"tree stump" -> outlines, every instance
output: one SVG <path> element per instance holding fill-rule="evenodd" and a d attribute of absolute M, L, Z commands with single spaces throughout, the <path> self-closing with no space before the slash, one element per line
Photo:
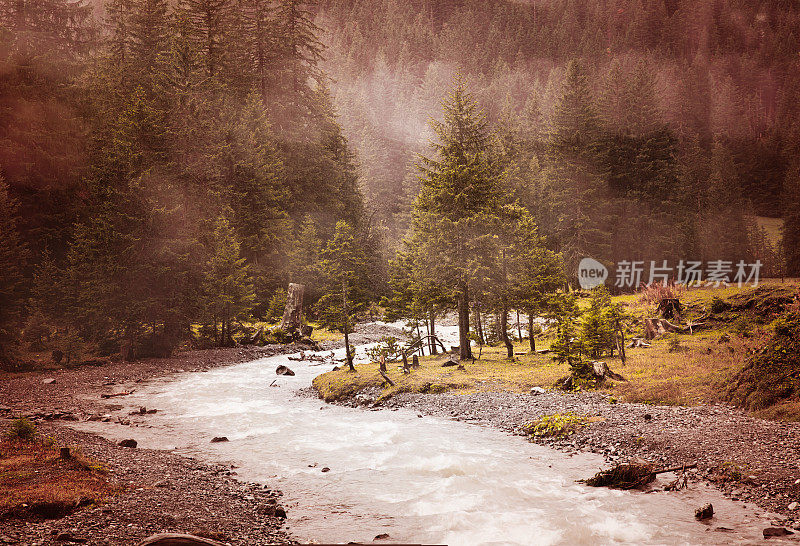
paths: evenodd
<path fill-rule="evenodd" d="M 676 298 L 664 298 L 659 303 L 657 309 L 657 313 L 663 318 L 668 320 L 673 319 L 681 319 L 683 310 L 680 301 Z"/>
<path fill-rule="evenodd" d="M 286 332 L 300 331 L 301 327 L 304 287 L 302 284 L 290 283 L 288 289 L 286 305 L 280 328 Z"/>

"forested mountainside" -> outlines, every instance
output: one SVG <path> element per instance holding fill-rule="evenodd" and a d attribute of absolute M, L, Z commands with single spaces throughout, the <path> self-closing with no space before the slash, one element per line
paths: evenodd
<path fill-rule="evenodd" d="M 78 0 L 1 1 L 0 12 L 0 211 L 3 238 L 0 292 L 0 328 L 3 340 L 18 339 L 22 328 L 33 343 L 58 336 L 61 345 L 88 343 L 109 354 L 122 348 L 132 354 L 156 354 L 171 350 L 198 321 L 213 325 L 217 340 L 229 338 L 231 322 L 244 313 L 262 315 L 275 290 L 283 291 L 289 278 L 314 285 L 315 263 L 339 221 L 347 221 L 365 248 L 371 246 L 353 156 L 337 122 L 318 62 L 323 48 L 312 15 L 304 2 L 201 0 L 109 0 L 95 7 Z"/>
<path fill-rule="evenodd" d="M 762 261 L 762 275 L 800 274 L 800 99 L 800 9 L 797 2 L 580 1 L 514 2 L 505 1 L 181 0 L 0 0 L 0 269 L 0 347 L 24 337 L 30 346 L 89 346 L 102 353 L 161 354 L 187 338 L 229 343 L 238 318 L 274 314 L 287 281 L 305 282 L 323 317 L 350 288 L 359 293 L 349 312 L 389 294 L 389 257 L 409 243 L 408 228 L 426 212 L 417 194 L 427 178 L 417 169 L 441 160 L 429 141 L 442 138 L 428 121 L 445 116 L 441 100 L 458 88 L 459 112 L 486 133 L 476 151 L 486 163 L 499 211 L 513 204 L 518 228 L 559 256 L 570 280 L 579 258 L 590 256 L 608 265 L 628 260 Z M 755 220 L 766 216 L 785 220 L 782 241 Z"/>
<path fill-rule="evenodd" d="M 613 237 L 612 249 L 595 249 L 595 254 L 619 260 L 623 249 L 634 255 L 629 238 L 670 236 L 644 254 L 660 257 L 667 245 L 671 254 L 715 257 L 717 245 L 746 248 L 765 259 L 778 248 L 765 248 L 764 234 L 751 226 L 751 242 L 746 241 L 741 229 L 751 215 L 797 217 L 796 160 L 800 139 L 796 126 L 800 105 L 800 3 L 793 1 L 602 0 L 597 2 L 563 0 L 521 2 L 468 0 L 353 1 L 321 0 L 317 22 L 325 29 L 326 61 L 343 126 L 358 153 L 367 200 L 387 218 L 396 237 L 408 226 L 407 206 L 417 188 L 412 168 L 415 153 L 423 149 L 431 135 L 426 121 L 440 112 L 439 100 L 457 72 L 463 73 L 517 163 L 513 178 L 522 186 L 520 198 L 533 209 L 541 229 L 559 239 L 559 217 L 569 217 L 542 198 L 541 192 L 564 193 L 547 182 L 547 167 L 559 161 L 546 153 L 550 136 L 576 122 L 558 115 L 558 104 L 572 91 L 587 117 L 595 193 L 603 204 L 588 221 Z M 580 76 L 570 82 L 566 65 L 577 59 Z M 622 211 L 627 216 L 623 226 L 614 223 Z M 722 243 L 726 232 L 740 239 Z M 578 85 L 570 92 L 564 85 Z"/>

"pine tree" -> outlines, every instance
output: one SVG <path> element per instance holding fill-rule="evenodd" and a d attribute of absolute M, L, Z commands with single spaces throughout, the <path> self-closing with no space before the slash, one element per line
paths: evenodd
<path fill-rule="evenodd" d="M 297 233 L 288 253 L 288 264 L 286 269 L 289 277 L 289 281 L 306 285 L 305 293 L 310 301 L 314 301 L 321 297 L 323 288 L 320 272 L 320 263 L 322 259 L 323 243 L 319 230 L 318 223 L 309 215 L 305 215 L 297 230 L 292 230 Z"/>
<path fill-rule="evenodd" d="M 88 50 L 94 42 L 95 34 L 90 22 L 92 7 L 83 0 L 38 0 L 32 1 L 0 0 L 0 28 L 9 32 L 0 31 L 0 36 L 6 40 L 4 52 L 12 62 L 27 66 L 38 65 L 42 68 L 51 68 L 57 63 L 62 68 L 71 64 Z"/>
<path fill-rule="evenodd" d="M 569 156 L 590 160 L 594 159 L 593 148 L 600 131 L 600 122 L 595 107 L 587 76 L 584 69 L 580 63 L 574 60 L 568 64 L 563 85 L 562 94 L 554 112 L 550 137 L 550 147 L 552 152 L 562 157 Z"/>
<path fill-rule="evenodd" d="M 209 251 L 210 256 L 204 268 L 203 292 L 207 311 L 213 319 L 216 333 L 217 323 L 221 328 L 216 340 L 220 345 L 227 346 L 233 343 L 231 324 L 235 320 L 243 318 L 249 314 L 255 301 L 255 295 L 245 258 L 241 257 L 240 245 L 236 238 L 234 230 L 225 216 L 220 216 L 215 223 Z"/>
<path fill-rule="evenodd" d="M 458 79 L 444 102 L 444 121 L 431 123 L 438 140 L 433 143 L 434 157 L 421 157 L 419 164 L 421 189 L 414 206 L 412 244 L 419 247 L 415 268 L 420 274 L 437 280 L 441 285 L 450 287 L 445 296 L 455 303 L 458 311 L 461 359 L 468 359 L 472 356 L 469 338 L 470 291 L 486 278 L 493 264 L 486 258 L 486 251 L 493 243 L 492 237 L 499 220 L 499 214 L 503 199 L 501 188 L 502 170 L 493 156 L 487 122 L 472 96 L 467 92 L 463 80 Z"/>
<path fill-rule="evenodd" d="M 324 280 L 325 292 L 316 305 L 323 325 L 334 328 L 344 333 L 347 363 L 351 371 L 355 371 L 349 343 L 349 334 L 356 314 L 364 309 L 372 296 L 370 285 L 370 276 L 367 256 L 359 242 L 357 234 L 353 227 L 344 221 L 338 221 L 333 237 L 326 246 L 322 254 L 321 268 Z"/>
<path fill-rule="evenodd" d="M 597 148 L 600 126 L 586 75 L 579 62 L 571 61 L 568 66 L 562 93 L 554 114 L 550 136 L 548 165 L 542 174 L 543 181 L 553 205 L 556 222 L 556 232 L 569 276 L 575 278 L 578 262 L 585 256 L 600 260 L 608 260 L 610 254 L 609 235 L 610 223 L 607 198 L 607 187 L 599 172 Z"/>
<path fill-rule="evenodd" d="M 271 73 L 277 56 L 279 56 L 273 0 L 241 0 L 240 9 L 242 37 L 247 41 L 247 61 L 255 78 L 258 90 L 264 102 L 268 101 L 273 77 Z"/>
<path fill-rule="evenodd" d="M 746 204 L 741 194 L 741 184 L 738 169 L 728 147 L 718 138 L 713 145 L 710 164 L 710 178 L 702 193 L 703 211 L 699 218 L 700 225 L 698 229 L 701 242 L 701 256 L 704 261 L 717 260 L 726 260 L 736 262 L 749 259 L 748 252 L 748 226 L 745 216 Z"/>
<path fill-rule="evenodd" d="M 226 49 L 231 28 L 233 4 L 232 0 L 181 0 L 178 4 L 178 11 L 184 19 L 187 25 L 190 37 L 195 46 L 196 50 L 200 52 L 206 71 L 206 75 L 213 78 L 219 74 L 227 66 Z"/>
<path fill-rule="evenodd" d="M 17 229 L 17 203 L 9 196 L 7 184 L 0 175 L 0 365 L 7 365 L 13 356 L 12 346 L 18 340 L 21 316 L 23 312 L 24 292 L 25 283 L 24 268 L 28 258 L 28 251 Z"/>
<path fill-rule="evenodd" d="M 149 91 L 153 89 L 152 79 L 158 72 L 159 65 L 163 62 L 170 37 L 169 18 L 167 0 L 134 0 L 133 11 L 130 18 L 130 42 L 131 64 L 138 75 L 141 83 L 145 83 Z"/>
<path fill-rule="evenodd" d="M 800 276 L 800 163 L 796 162 L 787 172 L 784 189 L 783 208 L 783 217 L 784 221 L 782 245 L 785 256 L 785 275 L 795 277 Z"/>
<path fill-rule="evenodd" d="M 549 294 L 554 292 L 565 284 L 563 259 L 560 255 L 549 250 L 540 234 L 533 218 L 530 214 L 522 213 L 513 228 L 512 241 L 506 256 L 509 287 L 509 304 L 524 311 L 528 316 L 529 342 L 532 353 L 536 350 L 534 334 L 534 317 L 545 312 Z"/>

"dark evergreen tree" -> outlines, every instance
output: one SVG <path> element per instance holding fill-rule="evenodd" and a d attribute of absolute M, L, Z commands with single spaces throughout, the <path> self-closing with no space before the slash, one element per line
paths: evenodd
<path fill-rule="evenodd" d="M 486 257 L 497 255 L 486 251 L 493 243 L 493 235 L 504 199 L 501 188 L 502 171 L 491 148 L 490 135 L 485 117 L 470 94 L 466 90 L 463 80 L 458 79 L 444 102 L 444 119 L 431 125 L 438 139 L 432 144 L 435 155 L 431 157 L 422 157 L 419 164 L 421 189 L 414 206 L 412 244 L 420 249 L 416 254 L 416 271 L 450 288 L 446 295 L 458 310 L 461 359 L 472 358 L 469 335 L 470 292 L 486 278 L 493 265 Z"/>
<path fill-rule="evenodd" d="M 220 328 L 215 340 L 221 345 L 228 346 L 233 344 L 232 329 L 233 322 L 247 317 L 252 309 L 255 301 L 255 295 L 245 257 L 241 256 L 239 243 L 236 238 L 234 230 L 226 218 L 222 216 L 216 220 L 209 250 L 210 257 L 204 268 L 203 279 L 203 290 L 205 307 L 209 316 L 213 319 L 215 334 L 219 323 Z"/>
<path fill-rule="evenodd" d="M 350 370 L 354 372 L 353 357 L 349 343 L 349 334 L 353 326 L 356 315 L 363 310 L 374 295 L 371 286 L 367 255 L 359 244 L 356 231 L 347 222 L 341 221 L 337 223 L 334 235 L 323 250 L 321 266 L 325 287 L 325 293 L 320 299 L 316 306 L 319 313 L 321 324 L 345 333 L 346 359 Z"/>
<path fill-rule="evenodd" d="M 24 270 L 28 257 L 28 251 L 17 229 L 17 204 L 9 195 L 7 185 L 0 175 L 0 272 L 0 340 L 0 366 L 9 365 L 14 356 L 13 346 L 18 340 L 21 327 L 21 319 L 24 310 L 25 286 Z"/>

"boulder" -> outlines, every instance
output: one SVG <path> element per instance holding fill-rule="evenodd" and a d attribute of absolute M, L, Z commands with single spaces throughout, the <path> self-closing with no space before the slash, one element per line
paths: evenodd
<path fill-rule="evenodd" d="M 531 394 L 536 395 L 544 394 L 547 391 L 541 387 L 535 386 L 537 387 L 533 387 L 530 391 Z"/>
<path fill-rule="evenodd" d="M 132 439 L 124 439 L 117 444 L 121 447 L 133 448 L 136 448 L 138 444 L 136 440 Z"/>
<path fill-rule="evenodd" d="M 451 358 L 443 363 L 440 367 L 455 367 L 459 365 L 458 361 Z"/>
<path fill-rule="evenodd" d="M 712 518 L 714 513 L 713 505 L 710 503 L 708 503 L 695 510 L 695 518 L 699 520 L 703 520 Z"/>
<path fill-rule="evenodd" d="M 772 537 L 780 537 L 784 536 L 793 535 L 794 533 L 782 527 L 771 527 L 763 530 L 763 537 L 766 539 Z"/>
<path fill-rule="evenodd" d="M 288 517 L 284 508 L 280 506 L 276 506 L 274 512 L 275 517 L 285 519 Z"/>
<path fill-rule="evenodd" d="M 291 376 L 295 376 L 295 371 L 294 373 L 291 369 L 284 365 L 281 365 L 276 368 L 276 374 L 279 375 Z"/>
<path fill-rule="evenodd" d="M 52 378 L 47 378 L 41 381 L 44 384 L 54 384 L 56 383 L 56 379 Z"/>
<path fill-rule="evenodd" d="M 220 437 L 215 437 L 211 439 L 211 443 L 218 443 L 229 442 L 229 440 L 227 437 L 223 436 L 218 436 Z"/>

